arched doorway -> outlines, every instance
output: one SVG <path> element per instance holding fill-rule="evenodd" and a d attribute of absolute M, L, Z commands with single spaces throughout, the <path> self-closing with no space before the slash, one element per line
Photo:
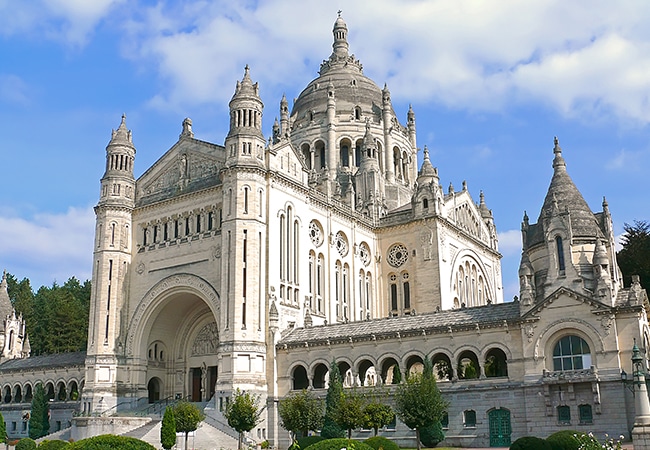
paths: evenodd
<path fill-rule="evenodd" d="M 153 403 L 160 400 L 160 396 L 162 389 L 162 382 L 158 377 L 154 377 L 149 380 L 147 385 L 148 395 L 148 402 Z"/>
<path fill-rule="evenodd" d="M 499 408 L 497 409 L 493 409 L 488 413 L 490 437 L 490 447 L 506 447 L 511 445 L 511 430 L 510 411 L 503 408 Z"/>
<path fill-rule="evenodd" d="M 219 310 L 219 295 L 207 281 L 190 274 L 179 274 L 162 280 L 152 287 L 135 310 L 126 341 L 128 354 L 130 352 L 143 363 L 142 377 L 138 377 L 132 382 L 137 383 L 141 392 L 146 388 L 148 401 L 154 401 L 157 393 L 159 399 L 170 398 L 186 398 L 198 402 L 208 401 L 214 394 L 217 381 L 217 368 L 219 341 L 217 319 L 220 315 Z M 150 385 L 151 379 L 158 379 L 158 384 Z"/>

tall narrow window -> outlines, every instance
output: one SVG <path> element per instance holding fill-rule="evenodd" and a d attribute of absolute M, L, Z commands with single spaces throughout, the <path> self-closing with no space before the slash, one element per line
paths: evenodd
<path fill-rule="evenodd" d="M 405 310 L 409 310 L 411 309 L 410 296 L 410 286 L 408 280 L 403 283 L 404 304 L 404 306 Z"/>
<path fill-rule="evenodd" d="M 397 278 L 395 275 L 391 275 L 390 278 L 390 292 L 391 310 L 396 313 L 398 310 L 398 299 L 397 282 Z"/>
<path fill-rule="evenodd" d="M 197 214 L 196 217 L 196 232 L 199 233 L 201 232 L 201 228 L 202 218 L 201 214 Z"/>
<path fill-rule="evenodd" d="M 247 234 L 247 230 L 243 230 L 242 261 L 242 295 L 243 299 L 242 304 L 242 328 L 246 328 L 246 310 L 247 288 Z"/>
<path fill-rule="evenodd" d="M 147 245 L 147 241 L 148 229 L 149 228 L 145 227 L 143 229 L 143 245 L 145 246 Z"/>
<path fill-rule="evenodd" d="M 292 238 L 293 242 L 293 280 L 295 284 L 298 284 L 299 276 L 299 224 L 298 220 L 295 220 L 293 226 L 293 234 Z"/>
<path fill-rule="evenodd" d="M 285 241 L 286 231 L 285 233 L 286 223 L 285 216 L 281 214 L 280 219 L 280 249 L 279 253 L 280 261 L 280 278 L 283 282 L 286 278 L 285 273 L 285 257 L 284 253 L 285 249 Z"/>
<path fill-rule="evenodd" d="M 113 246 L 115 241 L 115 227 L 116 227 L 115 223 L 112 223 L 111 226 L 111 246 Z"/>
<path fill-rule="evenodd" d="M 248 214 L 249 204 L 249 189 L 248 187 L 244 187 L 244 209 L 243 213 L 246 214 Z"/>
<path fill-rule="evenodd" d="M 208 231 L 209 231 L 213 230 L 214 226 L 214 213 L 215 212 L 212 211 L 208 212 L 208 220 L 207 227 Z"/>
<path fill-rule="evenodd" d="M 565 270 L 565 263 L 562 238 L 559 236 L 557 236 L 556 239 L 557 252 L 558 262 L 558 268 L 560 272 L 564 272 Z"/>
<path fill-rule="evenodd" d="M 259 217 L 262 217 L 263 196 L 263 191 L 261 190 L 259 190 L 259 200 L 258 213 Z"/>
<path fill-rule="evenodd" d="M 108 278 L 107 297 L 107 310 L 110 310 L 111 292 L 112 277 L 113 267 L 113 259 L 109 260 Z"/>
<path fill-rule="evenodd" d="M 163 240 L 166 241 L 168 240 L 168 224 L 166 221 L 163 225 Z"/>

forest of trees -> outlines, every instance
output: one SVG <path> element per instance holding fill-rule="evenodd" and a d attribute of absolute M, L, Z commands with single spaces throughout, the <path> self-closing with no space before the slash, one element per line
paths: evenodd
<path fill-rule="evenodd" d="M 42 286 L 34 293 L 28 278 L 23 278 L 20 282 L 12 274 L 7 274 L 7 284 L 9 296 L 17 312 L 22 314 L 25 320 L 27 333 L 30 343 L 32 356 L 73 351 L 86 351 L 91 287 L 90 281 L 81 282 L 73 276 L 62 285 L 55 283 L 51 287 Z"/>

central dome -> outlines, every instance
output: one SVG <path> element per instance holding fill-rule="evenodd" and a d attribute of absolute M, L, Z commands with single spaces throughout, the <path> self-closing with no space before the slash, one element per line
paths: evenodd
<path fill-rule="evenodd" d="M 291 114 L 294 123 L 299 123 L 305 120 L 309 122 L 314 120 L 314 115 L 327 109 L 328 92 L 332 91 L 336 98 L 336 113 L 353 115 L 362 111 L 366 117 L 371 116 L 373 122 L 379 123 L 382 112 L 382 91 L 374 81 L 364 75 L 361 64 L 354 56 L 348 53 L 347 26 L 343 19 L 339 16 L 334 25 L 333 33 L 334 37 L 333 52 L 328 60 L 323 61 L 319 73 L 319 77 L 310 82 L 295 101 Z"/>

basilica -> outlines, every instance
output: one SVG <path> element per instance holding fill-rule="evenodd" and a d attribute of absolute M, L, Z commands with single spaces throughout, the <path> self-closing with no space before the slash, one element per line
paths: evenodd
<path fill-rule="evenodd" d="M 15 436 L 25 432 L 20 418 L 29 408 L 26 395 L 38 382 L 52 387 L 53 407 L 61 402 L 59 428 L 71 426 L 74 438 L 109 430 L 116 421 L 99 425 L 92 421 L 125 416 L 149 404 L 183 398 L 204 404 L 211 426 L 227 428 L 222 412 L 236 388 L 257 394 L 266 408 L 250 439 L 285 449 L 289 435 L 279 426 L 278 401 L 297 390 L 307 389 L 324 398 L 330 362 L 336 360 L 348 389 L 394 391 L 394 373 L 421 372 L 424 356 L 432 357 L 439 387 L 450 405 L 442 420 L 448 445 L 506 446 L 522 435 L 544 436 L 566 428 L 630 438 L 634 417 L 634 397 L 626 378 L 635 341 L 645 360 L 650 336 L 646 313 L 648 298 L 636 279 L 625 288 L 617 265 L 612 220 L 606 200 L 598 213 L 591 210 L 569 175 L 568 164 L 557 138 L 549 149 L 549 187 L 537 219 L 523 215 L 519 297 L 504 303 L 497 233 L 492 214 L 482 192 L 471 194 L 466 187 L 443 189 L 426 146 L 418 148 L 415 112 L 410 108 L 405 118 L 396 117 L 388 86 L 382 88 L 364 75 L 361 62 L 349 51 L 347 24 L 339 15 L 334 24 L 332 53 L 320 66 L 319 76 L 307 84 L 291 106 L 283 96 L 270 137 L 262 133 L 263 106 L 252 68 L 246 67 L 229 104 L 229 131 L 222 145 L 195 138 L 190 118 L 183 119 L 179 139 L 137 180 L 134 176 L 136 148 L 124 116 L 108 142 L 96 213 L 88 351 L 46 363 L 47 357 L 29 358 L 28 332 L 0 291 L 0 309 L 6 321 L 0 366 L 1 410 Z M 415 434 L 397 420 L 380 433 L 413 448 Z M 357 430 L 358 437 L 371 436 L 370 430 Z"/>

